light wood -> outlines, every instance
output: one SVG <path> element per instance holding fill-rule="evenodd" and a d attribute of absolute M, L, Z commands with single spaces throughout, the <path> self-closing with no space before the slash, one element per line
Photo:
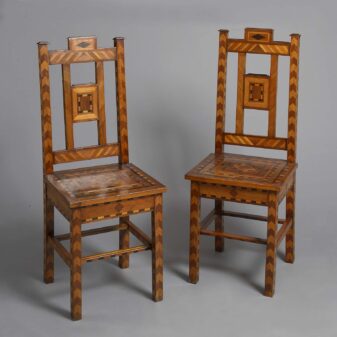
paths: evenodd
<path fill-rule="evenodd" d="M 290 48 L 290 44 L 287 42 L 277 42 L 275 41 L 267 43 L 259 42 L 248 42 L 242 39 L 229 39 L 228 44 L 228 52 L 247 53 L 258 54 L 281 55 L 285 56 L 289 56 Z"/>
<path fill-rule="evenodd" d="M 82 63 L 102 61 L 114 61 L 116 58 L 116 48 L 102 48 L 100 49 L 84 51 L 78 50 L 73 51 L 69 50 L 55 50 L 49 51 L 49 65 L 63 64 Z"/>
<path fill-rule="evenodd" d="M 287 138 L 280 138 L 270 137 L 272 138 L 261 136 L 242 134 L 237 134 L 225 132 L 224 135 L 224 143 L 230 145 L 234 145 L 250 147 L 264 148 L 268 149 L 283 150 L 287 150 Z"/>
<path fill-rule="evenodd" d="M 90 36 L 92 37 L 69 37 L 68 40 L 68 49 L 71 50 L 78 50 L 82 51 L 89 50 L 93 50 L 97 49 L 97 38 L 94 36 Z"/>
<path fill-rule="evenodd" d="M 77 161 L 87 160 L 107 157 L 116 156 L 119 154 L 119 148 L 118 144 L 108 144 L 100 146 L 91 146 L 73 149 L 74 150 L 59 150 L 53 152 L 54 163 L 56 164 L 67 163 Z"/>

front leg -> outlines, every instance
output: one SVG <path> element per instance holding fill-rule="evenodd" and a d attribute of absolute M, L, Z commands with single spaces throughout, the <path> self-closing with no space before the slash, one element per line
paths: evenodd
<path fill-rule="evenodd" d="M 265 296 L 273 297 L 275 285 L 276 261 L 276 236 L 278 220 L 278 202 L 276 193 L 270 193 L 269 197 L 268 206 L 268 212 L 267 235 L 266 257 L 265 276 Z"/>
<path fill-rule="evenodd" d="M 72 320 L 80 320 L 82 317 L 82 293 L 81 270 L 81 224 L 80 211 L 76 209 L 72 213 L 72 219 L 70 225 L 70 241 L 71 263 L 70 269 L 71 273 L 71 316 Z"/>

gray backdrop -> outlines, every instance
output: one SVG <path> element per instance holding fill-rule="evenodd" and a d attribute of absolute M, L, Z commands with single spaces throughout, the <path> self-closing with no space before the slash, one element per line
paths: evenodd
<path fill-rule="evenodd" d="M 0 262 L 0 336 L 194 336 L 337 336 L 336 210 L 336 111 L 336 6 L 334 1 L 278 1 L 272 0 L 200 1 L 156 0 L 90 1 L 0 0 L 0 92 L 1 112 L 0 135 L 0 197 L 1 203 Z M 67 36 L 97 35 L 101 46 L 110 46 L 114 36 L 125 36 L 130 152 L 131 161 L 167 185 L 169 190 L 164 199 L 165 252 L 165 301 L 156 304 L 151 301 L 151 276 L 150 253 L 133 255 L 129 270 L 118 269 L 114 260 L 84 266 L 83 321 L 74 323 L 69 320 L 69 274 L 66 266 L 56 257 L 55 283 L 47 286 L 42 283 L 42 177 L 39 94 L 36 41 L 48 40 L 52 49 L 65 48 Z M 197 286 L 187 283 L 189 185 L 184 179 L 184 174 L 213 149 L 214 139 L 218 33 L 219 28 L 229 29 L 231 37 L 242 37 L 244 26 L 275 28 L 275 39 L 287 40 L 292 32 L 302 33 L 300 68 L 298 143 L 297 228 L 296 263 L 291 266 L 283 262 L 284 244 L 280 249 L 277 269 L 276 294 L 272 300 L 261 295 L 264 279 L 264 247 L 227 240 L 225 252 L 221 254 L 213 252 L 213 239 L 202 237 L 200 282 Z M 54 141 L 56 149 L 64 145 L 60 67 L 52 70 Z M 286 123 L 288 69 L 286 62 L 281 61 L 281 68 L 278 117 L 280 123 L 279 134 L 284 135 Z M 106 96 L 111 128 L 109 137 L 116 138 L 113 69 L 111 65 L 106 68 Z M 263 236 L 266 230 L 264 224 L 226 218 L 227 230 Z M 85 239 L 86 250 L 92 252 L 107 249 L 117 243 L 115 235 Z M 265 132 L 266 124 L 265 112 L 249 112 L 246 116 L 247 130 Z M 227 126 L 232 127 L 235 102 L 235 71 L 229 70 L 229 77 Z M 79 145 L 92 144 L 95 140 L 95 125 L 76 126 L 76 140 Z M 81 82 L 92 79 L 93 69 L 87 65 L 74 66 L 74 81 Z M 256 57 L 250 57 L 248 71 L 267 71 Z M 57 214 L 57 232 L 67 231 L 67 223 Z M 140 216 L 134 221 L 148 230 L 149 216 Z M 266 211 L 257 207 L 242 207 L 262 214 Z M 213 204 L 204 201 L 203 212 L 207 212 Z M 238 205 L 226 204 L 227 209 L 238 209 Z M 236 68 L 234 57 L 230 62 L 230 69 Z"/>

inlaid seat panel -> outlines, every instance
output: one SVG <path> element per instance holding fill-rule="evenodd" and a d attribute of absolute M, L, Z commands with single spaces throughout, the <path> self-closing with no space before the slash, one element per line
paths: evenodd
<path fill-rule="evenodd" d="M 189 180 L 201 182 L 220 184 L 235 186 L 250 188 L 260 188 L 264 190 L 279 191 L 286 182 L 294 175 L 296 167 L 296 163 L 291 163 L 284 160 L 258 157 L 228 153 L 215 154 L 210 154 L 190 171 L 186 174 L 185 178 Z"/>
<path fill-rule="evenodd" d="M 55 172 L 46 176 L 47 183 L 52 185 L 66 200 L 71 208 L 86 206 L 103 203 L 163 193 L 166 189 L 163 185 L 132 164 L 109 164 L 111 165 L 94 166 L 94 167 L 60 171 Z"/>

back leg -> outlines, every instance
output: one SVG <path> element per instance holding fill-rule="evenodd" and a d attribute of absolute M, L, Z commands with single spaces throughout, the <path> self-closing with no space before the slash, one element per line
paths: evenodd
<path fill-rule="evenodd" d="M 44 283 L 53 283 L 54 279 L 54 250 L 50 242 L 49 243 L 49 238 L 52 238 L 54 235 L 54 206 L 50 199 L 48 199 L 46 187 L 45 185 L 44 192 Z"/>
<path fill-rule="evenodd" d="M 222 200 L 215 200 L 215 231 L 218 232 L 223 232 L 224 230 L 224 223 L 222 214 L 223 208 L 223 204 Z M 222 237 L 215 237 L 215 251 L 219 252 L 223 252 L 224 250 L 224 238 Z"/>
<path fill-rule="evenodd" d="M 129 248 L 129 246 L 130 236 L 128 228 L 124 230 L 120 230 L 119 233 L 119 249 L 124 249 Z M 129 254 L 124 254 L 119 257 L 119 267 L 123 269 L 128 268 L 129 266 Z M 120 217 L 119 220 L 120 220 L 120 224 L 125 224 L 125 221 L 130 219 L 128 218 L 130 217 Z"/>

